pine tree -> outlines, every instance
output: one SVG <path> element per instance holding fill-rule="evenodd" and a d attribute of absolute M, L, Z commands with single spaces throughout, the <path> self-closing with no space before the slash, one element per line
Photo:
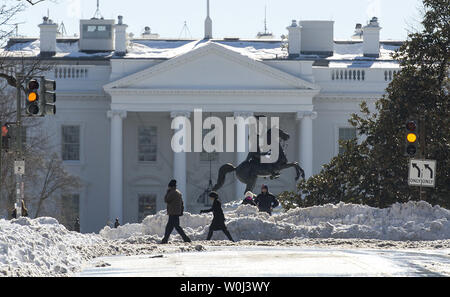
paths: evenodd
<path fill-rule="evenodd" d="M 450 24 L 450 0 L 424 0 L 424 18 L 422 22 L 423 30 L 417 33 L 410 34 L 408 39 L 400 49 L 395 53 L 394 58 L 399 61 L 402 68 L 387 88 L 385 96 L 376 103 L 376 113 L 370 112 L 365 102 L 361 106 L 361 115 L 353 114 L 350 122 L 357 130 L 363 141 L 352 140 L 340 143 L 345 147 L 345 152 L 332 159 L 330 163 L 325 165 L 321 173 L 308 180 L 299 183 L 297 193 L 282 193 L 281 200 L 286 208 L 342 202 L 362 204 L 383 208 L 397 202 L 405 202 L 419 199 L 419 187 L 408 187 L 408 159 L 405 155 L 405 125 L 408 120 L 422 118 L 420 128 L 425 130 L 424 158 L 437 160 L 436 189 L 426 187 L 423 199 L 432 204 L 450 208 L 450 102 L 449 98 Z"/>

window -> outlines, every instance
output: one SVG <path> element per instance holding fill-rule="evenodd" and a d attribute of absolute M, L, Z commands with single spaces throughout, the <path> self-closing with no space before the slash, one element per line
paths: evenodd
<path fill-rule="evenodd" d="M 72 194 L 70 195 L 63 195 L 61 199 L 62 199 L 61 203 L 62 205 L 61 216 L 61 221 L 64 226 L 69 230 L 74 231 L 74 227 L 76 219 L 79 218 L 79 202 L 80 198 L 79 194 Z"/>
<path fill-rule="evenodd" d="M 62 157 L 63 161 L 80 161 L 80 126 L 62 126 Z"/>
<path fill-rule="evenodd" d="M 140 194 L 139 197 L 138 217 L 138 221 L 141 222 L 148 216 L 151 215 L 155 215 L 156 213 L 156 195 L 150 194 Z"/>
<path fill-rule="evenodd" d="M 138 128 L 138 158 L 139 162 L 152 162 L 157 161 L 157 127 L 142 126 Z"/>
<path fill-rule="evenodd" d="M 204 150 L 200 154 L 200 161 L 217 161 L 219 156 L 220 155 L 216 152 L 209 153 Z M 203 129 L 203 140 L 208 133 L 212 131 L 212 129 Z M 215 143 L 216 139 L 213 139 L 212 144 L 215 145 Z"/>
<path fill-rule="evenodd" d="M 88 39 L 111 39 L 112 37 L 112 26 L 110 25 L 83 25 L 83 38 Z"/>
<path fill-rule="evenodd" d="M 356 129 L 354 128 L 339 128 L 339 141 L 345 141 L 353 139 L 357 138 L 356 137 Z M 341 154 L 345 152 L 345 148 L 340 144 L 339 145 L 339 154 Z"/>

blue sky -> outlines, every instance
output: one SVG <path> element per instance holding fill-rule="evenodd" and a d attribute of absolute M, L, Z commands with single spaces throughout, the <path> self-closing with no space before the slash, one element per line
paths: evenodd
<path fill-rule="evenodd" d="M 286 28 L 293 19 L 314 20 L 335 20 L 335 39 L 348 39 L 352 34 L 356 23 L 366 23 L 368 19 L 375 15 L 379 17 L 382 28 L 381 39 L 406 39 L 407 31 L 411 26 L 417 26 L 420 16 L 419 9 L 421 5 L 421 0 L 265 0 L 211 0 L 211 15 L 213 22 L 213 32 L 215 38 L 229 37 L 253 38 L 257 32 L 263 30 L 264 8 L 267 4 L 267 16 L 269 29 L 278 37 L 287 33 Z M 115 18 L 119 15 L 123 15 L 125 23 L 129 25 L 128 32 L 132 32 L 136 35 L 140 35 L 145 26 L 150 26 L 154 32 L 168 38 L 179 38 L 185 20 L 194 39 L 203 37 L 203 24 L 206 13 L 206 0 L 100 0 L 100 6 L 102 14 L 105 18 Z M 37 26 L 49 8 L 50 18 L 58 22 L 64 21 L 68 34 L 72 35 L 79 32 L 78 22 L 79 18 L 92 18 L 96 9 L 96 0 L 53 0 L 57 3 L 48 1 L 29 8 L 16 18 L 15 22 L 27 22 L 19 26 L 19 35 L 37 36 L 39 32 Z"/>

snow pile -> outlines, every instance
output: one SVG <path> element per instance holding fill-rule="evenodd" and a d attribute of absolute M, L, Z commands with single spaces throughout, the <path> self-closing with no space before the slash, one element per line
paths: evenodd
<path fill-rule="evenodd" d="M 192 50 L 203 43 L 201 40 L 191 41 L 178 41 L 156 40 L 138 40 L 132 42 L 129 47 L 126 57 L 131 58 L 150 58 L 169 59 L 188 52 Z"/>
<path fill-rule="evenodd" d="M 104 241 L 97 235 L 84 235 L 69 231 L 55 219 L 43 217 L 33 220 L 23 217 L 13 221 L 0 220 L 0 276 L 18 275 L 21 276 L 38 276 L 61 275 L 75 271 L 80 267 L 83 261 L 82 257 L 78 252 L 76 247 L 91 246 Z"/>
<path fill-rule="evenodd" d="M 364 57 L 363 52 L 363 43 L 362 42 L 358 43 L 334 43 L 334 55 L 326 59 L 331 60 L 347 60 L 360 59 L 371 60 L 369 59 L 375 60 L 379 59 L 386 60 L 392 60 L 391 56 L 400 46 L 391 45 L 387 44 L 380 43 L 380 57 L 376 59 L 374 58 L 370 58 Z"/>
<path fill-rule="evenodd" d="M 405 204 L 396 204 L 386 209 L 379 209 L 361 205 L 345 204 L 319 206 L 303 209 L 297 209 L 271 216 L 265 213 L 259 213 L 256 207 L 240 205 L 237 209 L 226 212 L 227 226 L 235 240 L 277 240 L 297 238 L 334 238 L 338 239 L 349 238 L 392 240 L 398 241 L 407 240 L 413 241 L 450 239 L 450 211 L 438 206 L 433 207 L 425 202 L 410 202 Z M 100 235 L 108 239 L 124 239 L 136 236 L 152 235 L 162 237 L 167 221 L 166 211 L 162 211 L 155 215 L 149 216 L 140 224 L 124 225 L 115 230 L 107 227 L 100 231 Z M 209 225 L 212 218 L 212 214 L 198 215 L 185 213 L 181 220 L 181 224 L 187 234 L 194 240 L 205 240 Z M 226 239 L 222 232 L 215 232 L 213 239 Z"/>
<path fill-rule="evenodd" d="M 273 42 L 251 41 L 216 41 L 216 43 L 221 45 L 226 48 L 241 54 L 255 60 L 273 59 L 285 57 L 287 56 L 287 52 L 282 49 L 281 42 Z"/>

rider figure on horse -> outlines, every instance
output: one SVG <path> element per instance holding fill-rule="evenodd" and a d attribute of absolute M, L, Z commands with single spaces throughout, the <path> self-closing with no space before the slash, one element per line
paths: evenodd
<path fill-rule="evenodd" d="M 257 165 L 261 164 L 261 158 L 262 156 L 266 156 L 271 154 L 271 151 L 265 152 L 261 152 L 259 143 L 259 139 L 260 135 L 258 133 L 257 138 L 257 143 L 256 148 L 257 146 L 257 151 L 255 152 L 249 152 L 249 153 L 245 161 L 245 162 L 249 162 L 252 165 Z M 276 179 L 280 177 L 280 171 L 274 171 L 270 177 L 270 179 Z M 268 130 L 266 136 L 268 146 L 269 145 L 271 145 L 271 130 L 272 129 Z M 279 160 L 281 157 L 282 153 L 279 157 Z"/>

